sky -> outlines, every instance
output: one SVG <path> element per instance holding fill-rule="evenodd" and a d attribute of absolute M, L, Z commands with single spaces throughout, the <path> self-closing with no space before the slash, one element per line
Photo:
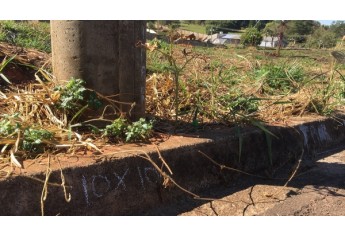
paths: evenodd
<path fill-rule="evenodd" d="M 334 20 L 319 20 L 319 22 L 323 25 L 331 25 L 333 21 L 336 21 Z"/>

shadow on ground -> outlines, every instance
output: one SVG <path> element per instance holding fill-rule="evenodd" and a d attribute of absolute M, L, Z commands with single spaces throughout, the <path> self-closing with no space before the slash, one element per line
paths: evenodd
<path fill-rule="evenodd" d="M 343 177 L 345 176 L 345 154 L 340 154 L 337 158 L 340 162 L 331 163 L 323 162 L 322 159 L 345 150 L 345 145 L 325 151 L 321 153 L 317 153 L 312 160 L 309 156 L 304 156 L 296 173 L 287 186 L 297 189 L 297 191 L 287 191 L 286 198 L 282 200 L 278 199 L 271 199 L 278 204 L 284 201 L 288 198 L 301 194 L 299 190 L 303 189 L 303 193 L 316 193 L 320 195 L 338 197 L 345 197 L 345 194 L 337 192 L 336 189 L 345 189 L 345 181 Z M 236 179 L 219 186 L 207 189 L 207 191 L 201 191 L 196 193 L 201 197 L 210 199 L 208 200 L 197 200 L 186 194 L 177 201 L 167 204 L 163 204 L 155 209 L 139 214 L 140 215 L 149 215 L 170 216 L 181 215 L 209 202 L 212 209 L 212 199 L 220 199 L 246 189 L 251 189 L 249 196 L 254 188 L 260 188 L 261 185 L 270 186 L 284 186 L 296 168 L 296 163 L 285 166 L 271 178 L 263 179 L 242 174 L 238 175 Z M 242 209 L 245 216 L 247 208 L 255 203 L 254 201 L 246 206 Z M 264 175 L 266 173 L 256 173 Z"/>

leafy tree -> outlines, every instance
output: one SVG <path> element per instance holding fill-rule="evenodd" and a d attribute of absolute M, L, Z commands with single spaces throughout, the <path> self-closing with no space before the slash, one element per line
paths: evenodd
<path fill-rule="evenodd" d="M 331 23 L 330 29 L 331 31 L 336 34 L 337 37 L 343 37 L 345 34 L 345 21 L 335 21 Z"/>
<path fill-rule="evenodd" d="M 290 20 L 292 21 L 288 21 L 287 27 L 287 31 L 286 33 L 290 35 L 309 35 L 313 33 L 316 29 L 320 28 L 321 25 L 320 22 L 312 20 Z"/>
<path fill-rule="evenodd" d="M 264 28 L 266 24 L 267 23 L 271 21 L 265 20 L 215 20 L 207 20 L 206 22 L 205 20 L 206 27 L 206 31 L 210 34 L 221 31 L 229 32 L 243 29 L 244 28 L 250 27 L 255 27 L 259 29 L 260 30 Z"/>
<path fill-rule="evenodd" d="M 308 36 L 312 34 L 315 30 L 321 27 L 321 25 L 318 21 L 310 20 L 291 20 L 287 22 L 285 36 L 291 41 L 299 43 L 305 43 Z"/>
<path fill-rule="evenodd" d="M 260 32 L 257 28 L 253 27 L 249 27 L 251 28 L 247 28 L 243 34 L 241 36 L 241 41 L 243 45 L 248 46 L 256 46 L 260 44 L 263 38 Z"/>
<path fill-rule="evenodd" d="M 265 36 L 268 37 L 268 36 L 270 37 L 274 37 L 278 36 L 279 32 L 279 22 L 275 21 L 271 21 L 273 22 L 270 22 L 266 24 L 264 29 L 262 30 Z"/>
<path fill-rule="evenodd" d="M 321 27 L 315 31 L 308 39 L 307 41 L 307 45 L 308 47 L 317 48 L 330 48 L 336 46 L 337 41 L 337 37 L 335 33 L 330 30 L 327 30 Z"/>
<path fill-rule="evenodd" d="M 260 21 L 256 21 L 254 25 L 254 26 L 260 30 L 263 30 L 266 26 L 268 23 L 272 22 L 274 21 L 268 20 L 258 20 Z"/>

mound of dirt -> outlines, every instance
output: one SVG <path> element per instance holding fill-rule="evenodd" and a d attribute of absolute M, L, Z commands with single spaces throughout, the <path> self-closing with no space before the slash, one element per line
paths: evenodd
<path fill-rule="evenodd" d="M 15 56 L 11 62 L 1 71 L 12 83 L 23 83 L 35 79 L 34 75 L 37 71 L 37 69 L 42 68 L 49 71 L 51 70 L 51 55 L 34 49 L 29 49 L 12 45 L 6 43 L 0 42 L 0 62 Z M 0 80 L 0 85 L 3 85 L 6 81 Z"/>

